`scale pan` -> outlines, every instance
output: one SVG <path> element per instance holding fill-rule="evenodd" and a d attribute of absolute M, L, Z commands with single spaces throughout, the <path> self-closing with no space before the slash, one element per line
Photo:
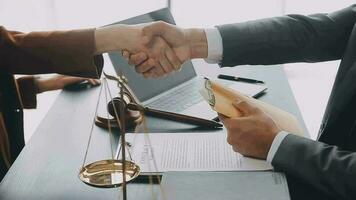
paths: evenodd
<path fill-rule="evenodd" d="M 104 160 L 94 162 L 85 166 L 80 169 L 79 176 L 80 180 L 87 184 L 91 186 L 103 188 L 112 188 L 121 186 L 123 182 L 123 165 L 122 160 L 117 160 L 110 159 Z M 126 183 L 134 179 L 139 175 L 140 171 L 140 167 L 132 161 L 125 161 L 126 171 Z"/>

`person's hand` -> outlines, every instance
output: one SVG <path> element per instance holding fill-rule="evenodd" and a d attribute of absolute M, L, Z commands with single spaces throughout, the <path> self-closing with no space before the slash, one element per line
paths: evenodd
<path fill-rule="evenodd" d="M 100 80 L 96 79 L 90 79 L 86 78 L 76 77 L 61 75 L 56 75 L 56 76 L 49 78 L 40 78 L 36 80 L 37 82 L 38 91 L 39 93 L 49 91 L 61 89 L 63 89 L 65 86 L 81 82 L 87 80 L 91 85 L 95 86 L 100 84 Z"/>
<path fill-rule="evenodd" d="M 165 41 L 156 37 L 149 37 L 144 34 L 144 29 L 148 24 L 129 25 L 117 24 L 118 25 L 113 25 L 96 29 L 95 33 L 96 53 L 100 53 L 114 51 L 118 51 L 129 52 L 138 55 L 134 56 L 136 63 L 140 60 L 139 64 L 143 65 L 136 71 L 139 71 L 147 77 L 159 77 L 171 73 L 173 68 L 176 70 L 180 68 L 181 64 L 180 60 Z M 151 70 L 152 66 L 159 66 L 156 68 Z M 144 65 L 144 61 L 147 61 Z"/>
<path fill-rule="evenodd" d="M 208 50 L 205 32 L 201 29 L 184 29 L 161 21 L 147 24 L 144 26 L 142 31 L 144 36 L 144 40 L 149 48 L 150 47 L 154 46 L 157 37 L 162 37 L 168 44 L 171 47 L 181 63 L 194 58 L 203 58 L 207 57 L 207 52 Z M 135 65 L 137 71 L 141 73 L 152 69 L 158 71 L 164 71 L 170 73 L 173 71 L 178 71 L 177 66 L 171 65 L 175 68 L 168 70 L 169 66 L 168 67 L 163 64 L 158 65 L 154 60 L 145 58 L 142 53 L 135 54 L 132 52 L 123 51 L 123 56 L 129 59 L 129 63 Z M 151 76 L 146 74 L 146 77 L 153 77 Z M 161 76 L 165 74 L 160 74 L 157 76 Z M 161 47 L 161 51 L 165 51 Z"/>
<path fill-rule="evenodd" d="M 234 118 L 228 118 L 220 114 L 219 115 L 220 120 L 222 121 L 227 130 L 227 142 L 232 146 L 233 150 L 242 154 L 243 155 L 257 158 L 262 159 L 266 159 L 270 148 L 273 141 L 275 137 L 281 130 L 271 118 L 265 113 L 261 110 L 244 101 L 240 101 L 232 104 L 244 115 L 242 117 Z"/>
<path fill-rule="evenodd" d="M 177 57 L 175 50 L 170 47 L 165 40 L 160 37 L 155 37 L 151 39 L 151 43 L 148 47 L 147 53 L 139 53 L 131 56 L 131 59 L 129 60 L 129 64 L 132 65 L 132 59 L 136 60 L 136 65 L 139 61 L 135 68 L 136 72 L 143 74 L 145 78 L 155 78 L 162 77 L 166 75 L 171 74 L 172 72 L 180 70 L 182 63 L 182 58 Z M 123 54 L 124 58 L 129 56 L 127 51 L 124 51 Z"/>

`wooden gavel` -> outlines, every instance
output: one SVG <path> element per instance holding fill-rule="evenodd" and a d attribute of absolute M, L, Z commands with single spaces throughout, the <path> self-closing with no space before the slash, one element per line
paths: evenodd
<path fill-rule="evenodd" d="M 96 115 L 95 124 L 98 126 L 106 129 L 111 128 L 119 128 L 120 122 L 120 103 L 122 107 L 123 108 L 124 108 L 123 112 L 125 115 L 125 125 L 126 129 L 131 129 L 142 123 L 143 117 L 141 112 L 137 110 L 132 110 L 127 107 L 129 103 L 124 100 L 123 102 L 121 98 L 117 97 L 116 97 L 114 99 L 107 104 L 107 109 L 108 113 L 114 118 L 108 119 L 103 117 L 97 116 Z M 115 110 L 114 108 L 115 105 Z M 116 108 L 116 113 L 115 111 Z"/>
<path fill-rule="evenodd" d="M 142 105 L 129 86 L 128 86 L 124 77 L 116 77 L 108 75 L 104 73 L 107 78 L 118 82 L 118 84 L 123 91 L 123 98 L 117 97 L 113 98 L 107 105 L 107 110 L 113 118 L 109 119 L 98 116 L 96 116 L 95 124 L 100 127 L 109 129 L 109 124 L 111 128 L 119 128 L 120 111 L 120 107 L 124 109 L 123 112 L 125 115 L 125 128 L 129 129 L 133 128 L 142 123 L 143 119 L 143 115 L 152 116 L 158 118 L 189 124 L 211 129 L 221 128 L 223 125 L 215 121 L 195 117 L 176 113 L 164 111 L 147 107 Z"/>

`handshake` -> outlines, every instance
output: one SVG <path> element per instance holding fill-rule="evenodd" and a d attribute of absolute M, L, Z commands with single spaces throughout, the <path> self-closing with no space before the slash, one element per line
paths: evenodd
<path fill-rule="evenodd" d="M 122 24 L 109 26 L 96 29 L 95 34 L 96 50 L 96 54 L 113 51 L 121 50 L 124 57 L 128 60 L 129 64 L 135 66 L 135 70 L 146 78 L 156 78 L 164 76 L 180 70 L 183 63 L 189 59 L 198 58 L 206 58 L 208 55 L 208 48 L 206 36 L 203 29 L 185 29 L 160 21 L 145 24 L 131 25 L 124 25 Z"/>

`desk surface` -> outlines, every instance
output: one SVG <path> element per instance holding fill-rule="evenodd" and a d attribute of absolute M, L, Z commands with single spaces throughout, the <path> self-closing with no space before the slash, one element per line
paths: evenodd
<path fill-rule="evenodd" d="M 87 186 L 80 181 L 77 176 L 79 170 L 82 164 L 86 146 L 94 114 L 99 88 L 95 88 L 77 93 L 64 91 L 59 96 L 51 109 L 46 116 L 3 180 L 0 185 L 0 199 L 5 200 L 32 199 L 40 200 L 46 199 L 118 199 L 118 189 L 99 189 Z M 233 69 L 229 69 L 232 73 L 264 80 L 268 87 L 268 93 L 259 99 L 277 106 L 296 115 L 306 132 L 305 126 L 284 72 L 282 68 L 278 66 L 271 66 L 267 67 L 238 67 Z M 95 126 L 91 145 L 89 150 L 87 162 L 102 159 L 109 158 L 110 152 L 109 148 L 110 142 L 108 138 L 107 132 Z M 192 126 L 150 118 L 149 121 L 151 132 L 187 132 L 198 131 L 200 130 Z M 130 199 L 151 199 L 151 188 L 144 184 L 129 184 L 128 191 Z M 156 186 L 152 189 L 157 190 Z"/>

